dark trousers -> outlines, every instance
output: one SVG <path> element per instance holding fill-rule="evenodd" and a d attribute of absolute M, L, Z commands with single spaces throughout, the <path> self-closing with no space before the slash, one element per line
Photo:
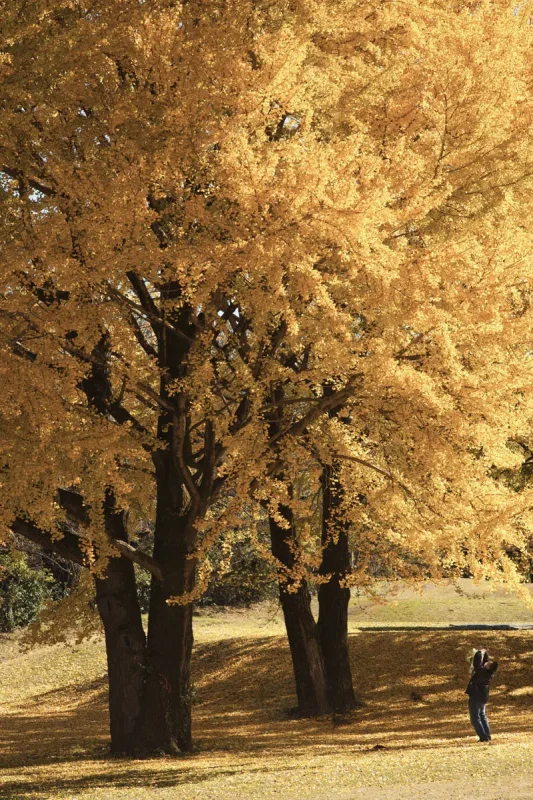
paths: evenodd
<path fill-rule="evenodd" d="M 470 720 L 481 741 L 490 741 L 491 739 L 490 727 L 486 715 L 486 705 L 483 701 L 479 701 L 471 698 L 469 700 L 469 708 Z"/>

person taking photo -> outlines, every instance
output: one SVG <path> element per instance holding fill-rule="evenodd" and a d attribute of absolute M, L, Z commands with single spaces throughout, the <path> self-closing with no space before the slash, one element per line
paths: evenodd
<path fill-rule="evenodd" d="M 498 662 L 491 659 L 486 649 L 475 650 L 471 663 L 471 676 L 465 692 L 469 697 L 469 713 L 471 723 L 481 742 L 491 743 L 491 735 L 489 723 L 486 714 L 486 706 L 489 696 L 489 684 L 498 667 Z"/>

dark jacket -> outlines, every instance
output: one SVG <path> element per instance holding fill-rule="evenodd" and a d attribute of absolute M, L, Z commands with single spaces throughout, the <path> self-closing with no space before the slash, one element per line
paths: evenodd
<path fill-rule="evenodd" d="M 489 684 L 494 674 L 498 668 L 498 662 L 495 661 L 489 662 L 487 652 L 477 651 L 473 660 L 473 667 L 474 671 L 466 689 L 466 692 L 472 701 L 487 703 L 489 695 Z"/>

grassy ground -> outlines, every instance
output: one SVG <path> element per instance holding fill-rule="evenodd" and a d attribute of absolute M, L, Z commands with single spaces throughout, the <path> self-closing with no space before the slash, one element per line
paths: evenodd
<path fill-rule="evenodd" d="M 279 611 L 269 605 L 247 612 L 204 612 L 195 619 L 194 675 L 198 700 L 194 710 L 194 729 L 198 752 L 185 758 L 142 761 L 109 760 L 105 756 L 108 737 L 106 708 L 105 655 L 101 639 L 70 647 L 37 648 L 25 654 L 18 651 L 17 637 L 4 635 L 0 641 L 0 749 L 3 761 L 1 797 L 11 800 L 104 800 L 226 800 L 233 795 L 245 798 L 387 800 L 450 799 L 518 800 L 533 797 L 533 733 L 530 726 L 533 707 L 533 631 L 370 631 L 362 625 L 530 621 L 533 615 L 513 598 L 502 594 L 469 599 L 449 589 L 428 587 L 420 597 L 407 590 L 398 596 L 396 605 L 373 606 L 355 598 L 350 608 L 350 647 L 355 686 L 366 703 L 348 719 L 290 720 L 286 710 L 295 703 L 290 660 Z M 466 651 L 472 646 L 487 646 L 501 659 L 501 669 L 494 682 L 488 711 L 495 741 L 491 747 L 478 743 L 468 724 L 464 688 L 467 678 Z M 480 593 L 465 583 L 463 591 Z"/>

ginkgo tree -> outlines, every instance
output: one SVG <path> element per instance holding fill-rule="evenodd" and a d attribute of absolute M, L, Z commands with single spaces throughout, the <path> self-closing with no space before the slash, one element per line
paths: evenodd
<path fill-rule="evenodd" d="M 0 135 L 2 191 L 2 524 L 93 569 L 108 651 L 112 745 L 115 752 L 178 752 L 192 747 L 190 674 L 193 599 L 198 595 L 197 569 L 216 531 L 239 521 L 239 510 L 252 499 L 268 511 L 296 677 L 303 711 L 325 711 L 331 704 L 324 650 L 346 646 L 347 583 L 368 580 L 371 551 L 393 552 L 397 567 L 446 552 L 449 569 L 468 562 L 477 574 L 514 576 L 503 546 L 529 523 L 526 496 L 514 526 L 505 487 L 497 488 L 486 474 L 491 464 L 514 464 L 506 440 L 529 423 L 526 301 L 528 281 L 532 59 L 528 10 L 505 3 L 360 3 L 215 1 L 99 2 L 14 2 L 4 11 Z M 313 549 L 294 523 L 310 506 L 296 489 L 303 465 L 312 462 L 309 481 L 322 490 L 326 509 L 321 547 Z M 123 515 L 130 505 L 149 510 L 156 500 L 153 554 L 132 548 Z M 134 562 L 153 574 L 146 642 L 135 597 Z M 311 615 L 306 579 L 318 566 L 324 587 L 318 629 Z M 347 536 L 359 537 L 357 566 L 347 578 Z M 219 522 L 211 509 L 227 486 L 233 493 Z"/>

